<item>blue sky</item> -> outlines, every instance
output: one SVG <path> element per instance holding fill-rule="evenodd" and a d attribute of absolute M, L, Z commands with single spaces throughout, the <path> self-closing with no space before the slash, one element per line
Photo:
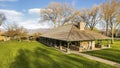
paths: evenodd
<path fill-rule="evenodd" d="M 38 22 L 40 18 L 39 15 L 40 17 L 40 9 L 47 7 L 47 5 L 51 3 L 51 2 L 55 2 L 68 3 L 73 6 L 77 9 L 87 8 L 91 8 L 92 6 L 96 4 L 96 5 L 102 3 L 106 1 L 107 0 L 0 0 L 0 12 L 2 12 L 6 15 L 7 19 L 7 22 L 5 22 L 9 24 L 13 23 L 13 22 L 18 24 L 26 28 L 30 29 L 45 28 L 49 28 L 50 23 L 38 23 Z M 1 27 L 2 28 L 4 25 L 1 26 Z"/>

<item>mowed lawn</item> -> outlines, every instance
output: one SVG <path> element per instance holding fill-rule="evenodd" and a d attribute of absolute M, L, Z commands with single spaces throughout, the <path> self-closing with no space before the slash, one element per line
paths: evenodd
<path fill-rule="evenodd" d="M 81 56 L 76 55 L 72 54 L 65 54 L 54 49 L 54 48 L 46 46 L 38 42 L 34 41 L 31 42 L 25 41 L 20 42 L 16 41 L 8 41 L 6 42 L 0 42 L 0 68 L 114 68 L 114 67 L 98 62 L 91 60 L 88 59 Z"/>
<path fill-rule="evenodd" d="M 120 41 L 115 41 L 115 42 L 112 46 L 111 44 L 111 48 L 102 50 L 94 51 L 84 52 L 87 54 L 99 57 L 113 61 L 120 63 Z"/>

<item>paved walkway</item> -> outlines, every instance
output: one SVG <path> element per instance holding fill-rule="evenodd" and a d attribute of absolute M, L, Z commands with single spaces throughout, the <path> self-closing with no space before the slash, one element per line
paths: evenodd
<path fill-rule="evenodd" d="M 83 53 L 81 53 L 77 51 L 70 51 L 70 53 L 65 53 L 67 52 L 64 50 L 62 50 L 56 49 L 62 52 L 67 54 L 71 54 L 72 52 L 72 54 L 76 54 L 87 58 L 93 60 L 103 63 L 108 64 L 115 67 L 120 68 L 120 64 L 116 62 L 108 60 L 101 58 L 93 56 Z M 118 60 L 119 60 L 119 59 L 118 58 Z"/>
<path fill-rule="evenodd" d="M 120 64 L 109 60 L 104 59 L 97 57 L 86 54 L 77 52 L 75 51 L 71 51 L 71 53 L 75 54 L 80 55 L 89 59 L 93 60 L 107 64 L 111 65 L 112 66 L 116 66 L 114 67 L 120 68 Z M 119 59 L 118 58 L 118 60 L 119 60 Z"/>

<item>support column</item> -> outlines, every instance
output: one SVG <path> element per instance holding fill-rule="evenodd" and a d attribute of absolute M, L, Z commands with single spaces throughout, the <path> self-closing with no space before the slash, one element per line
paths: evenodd
<path fill-rule="evenodd" d="M 59 49 L 62 50 L 61 40 L 60 42 Z"/>
<path fill-rule="evenodd" d="M 92 50 L 94 50 L 95 46 L 95 41 L 91 41 Z"/>
<path fill-rule="evenodd" d="M 69 55 L 70 52 L 69 45 L 71 43 L 67 42 L 67 46 L 66 51 Z"/>
<path fill-rule="evenodd" d="M 57 48 L 57 44 L 55 39 L 54 43 L 54 47 Z"/>
<path fill-rule="evenodd" d="M 82 52 L 81 43 L 82 42 L 78 42 L 79 48 L 79 52 Z"/>
<path fill-rule="evenodd" d="M 50 46 L 54 45 L 52 43 L 52 39 L 50 42 Z"/>
<path fill-rule="evenodd" d="M 47 45 L 49 45 L 49 39 L 46 39 Z"/>
<path fill-rule="evenodd" d="M 92 49 L 91 48 L 91 43 L 92 42 L 88 41 L 88 50 Z"/>

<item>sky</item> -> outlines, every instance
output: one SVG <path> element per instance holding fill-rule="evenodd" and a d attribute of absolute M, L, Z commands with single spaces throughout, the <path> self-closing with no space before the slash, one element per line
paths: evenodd
<path fill-rule="evenodd" d="M 90 8 L 94 5 L 96 5 L 104 2 L 107 0 L 0 0 L 0 12 L 4 13 L 7 19 L 7 21 L 5 21 L 5 23 L 10 24 L 17 24 L 24 27 L 24 28 L 31 29 L 46 28 L 50 28 L 51 23 L 46 22 L 42 23 L 39 22 L 40 18 L 40 9 L 44 9 L 49 4 L 52 2 L 55 2 L 68 3 L 73 6 L 77 9 L 80 9 L 78 10 L 85 8 Z M 0 27 L 1 28 L 3 28 L 4 24 L 1 26 Z"/>

